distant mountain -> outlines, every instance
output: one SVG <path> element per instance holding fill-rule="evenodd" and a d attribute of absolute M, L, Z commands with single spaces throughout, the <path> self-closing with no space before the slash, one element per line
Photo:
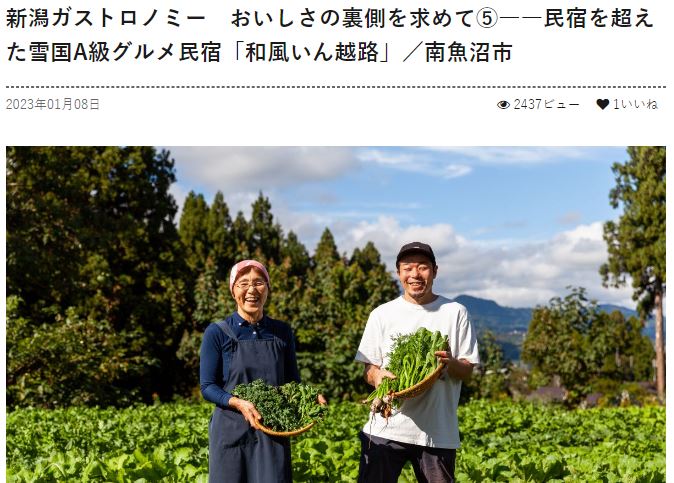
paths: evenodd
<path fill-rule="evenodd" d="M 502 348 L 506 359 L 511 360 L 519 360 L 522 343 L 531 319 L 532 309 L 528 308 L 516 308 L 502 307 L 494 301 L 466 295 L 459 295 L 453 299 L 466 307 L 469 313 L 474 327 L 478 334 L 486 330 L 491 331 Z"/>
<path fill-rule="evenodd" d="M 454 300 L 465 306 L 470 314 L 473 324 L 480 330 L 488 329 L 496 333 L 519 331 L 527 332 L 532 313 L 532 309 L 528 308 L 515 308 L 503 307 L 499 305 L 494 301 L 466 295 L 460 295 L 454 298 Z"/>
<path fill-rule="evenodd" d="M 533 308 L 516 308 L 504 307 L 491 300 L 476 297 L 468 295 L 459 295 L 453 299 L 465 306 L 470 314 L 472 322 L 478 334 L 486 330 L 492 331 L 503 349 L 507 359 L 518 360 L 521 346 L 532 316 Z M 609 313 L 617 310 L 627 317 L 633 316 L 638 317 L 637 311 L 611 304 L 600 304 L 599 308 Z M 648 320 L 644 332 L 648 337 L 654 340 L 655 336 L 654 319 Z"/>
<path fill-rule="evenodd" d="M 611 304 L 600 304 L 599 307 L 606 312 L 610 313 L 617 310 L 627 317 L 633 316 L 638 318 L 638 313 L 634 310 L 629 309 L 624 307 Z"/>

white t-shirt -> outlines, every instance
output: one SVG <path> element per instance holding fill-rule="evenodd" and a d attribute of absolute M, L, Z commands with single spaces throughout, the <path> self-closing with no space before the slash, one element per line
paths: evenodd
<path fill-rule="evenodd" d="M 473 364 L 480 364 L 476 336 L 472 328 L 466 308 L 460 304 L 442 296 L 438 296 L 436 300 L 426 305 L 419 305 L 408 302 L 402 296 L 374 309 L 369 316 L 355 360 L 384 367 L 388 364 L 387 356 L 392 346 L 392 336 L 412 333 L 422 327 L 432 331 L 439 331 L 449 339 L 449 347 L 454 358 L 466 360 Z M 422 395 L 405 400 L 388 420 L 377 414 L 366 423 L 363 429 L 365 433 L 395 441 L 439 448 L 460 448 L 457 413 L 461 384 L 460 380 L 450 377 L 445 373 Z"/>

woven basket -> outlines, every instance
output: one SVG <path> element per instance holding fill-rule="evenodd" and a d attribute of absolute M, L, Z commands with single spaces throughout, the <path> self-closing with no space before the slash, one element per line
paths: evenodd
<path fill-rule="evenodd" d="M 262 425 L 262 424 L 258 423 L 259 429 L 263 432 L 271 436 L 289 437 L 296 436 L 305 432 L 312 428 L 316 422 L 313 422 L 303 427 L 293 431 L 285 431 L 283 432 L 275 431 Z"/>
<path fill-rule="evenodd" d="M 410 387 L 392 394 L 393 399 L 404 399 L 416 397 L 426 391 L 439 377 L 445 364 L 440 363 L 434 371 L 418 383 Z"/>

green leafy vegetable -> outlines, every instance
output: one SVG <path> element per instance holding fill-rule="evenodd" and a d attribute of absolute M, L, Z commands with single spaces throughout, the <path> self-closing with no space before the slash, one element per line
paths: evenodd
<path fill-rule="evenodd" d="M 436 370 L 439 363 L 434 353 L 438 351 L 446 350 L 448 346 L 447 339 L 438 331 L 432 332 L 422 327 L 412 334 L 398 335 L 393 338 L 393 344 L 391 350 L 387 355 L 389 360 L 386 369 L 396 375 L 396 379 L 384 378 L 381 383 L 369 396 L 366 401 L 371 403 L 371 413 L 379 412 L 384 417 L 390 416 L 392 405 L 397 405 L 397 401 L 391 397 L 392 393 L 404 390 L 417 384 Z"/>
<path fill-rule="evenodd" d="M 305 426 L 314 421 L 321 420 L 328 408 L 317 403 L 318 389 L 307 384 L 292 382 L 279 387 L 266 384 L 263 380 L 258 379 L 251 383 L 237 385 L 232 393 L 238 397 L 253 403 L 262 417 L 262 423 L 267 427 L 276 431 L 292 431 Z"/>

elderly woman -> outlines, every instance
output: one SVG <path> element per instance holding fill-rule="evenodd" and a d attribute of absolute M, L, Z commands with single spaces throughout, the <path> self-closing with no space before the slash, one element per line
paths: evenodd
<path fill-rule="evenodd" d="M 209 426 L 209 482 L 292 482 L 290 446 L 287 438 L 271 437 L 256 429 L 260 415 L 251 402 L 232 396 L 231 392 L 237 384 L 254 382 L 258 378 L 271 385 L 281 385 L 291 381 L 299 381 L 293 334 L 291 328 L 285 323 L 271 318 L 262 311 L 271 289 L 267 269 L 255 260 L 245 260 L 236 264 L 231 271 L 229 283 L 231 292 L 237 304 L 237 310 L 224 320 L 210 325 L 205 330 L 200 353 L 200 383 L 203 397 L 216 405 Z"/>

